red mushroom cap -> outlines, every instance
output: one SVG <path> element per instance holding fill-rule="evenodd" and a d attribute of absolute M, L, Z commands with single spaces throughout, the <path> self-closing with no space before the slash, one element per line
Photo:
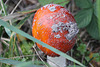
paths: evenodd
<path fill-rule="evenodd" d="M 77 34 L 79 30 L 78 31 L 77 25 L 74 18 L 70 12 L 68 10 L 61 6 L 56 4 L 48 4 L 44 6 L 37 10 L 37 12 L 36 12 L 33 20 L 32 31 L 33 37 L 38 38 L 36 39 L 40 40 L 45 43 L 65 53 L 66 52 L 70 50 L 74 45 L 76 40 L 76 34 Z M 46 54 L 53 57 L 58 56 L 59 56 L 59 55 L 49 49 L 46 48 L 37 43 L 37 46 Z"/>

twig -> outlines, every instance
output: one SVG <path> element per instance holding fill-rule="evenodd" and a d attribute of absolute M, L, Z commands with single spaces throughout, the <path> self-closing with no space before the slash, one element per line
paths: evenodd
<path fill-rule="evenodd" d="M 8 48 L 9 46 L 9 45 L 6 41 L 2 40 L 1 40 Z"/>
<path fill-rule="evenodd" d="M 3 38 L 1 36 L 1 40 L 4 40 L 9 42 L 10 40 L 11 39 Z"/>
<path fill-rule="evenodd" d="M 88 64 L 92 67 L 95 67 L 90 63 Z"/>
<path fill-rule="evenodd" d="M 5 4 L 7 4 L 9 0 L 6 0 Z"/>
<path fill-rule="evenodd" d="M 3 50 L 1 42 L 0 43 L 0 56 L 2 54 Z"/>
<path fill-rule="evenodd" d="M 48 67 L 44 61 L 42 59 L 39 54 L 35 48 L 36 44 L 35 43 L 33 47 L 36 53 L 40 59 L 46 66 L 47 67 Z"/>
<path fill-rule="evenodd" d="M 11 12 L 10 14 L 13 14 L 16 9 L 22 1 L 23 0 L 20 0 Z"/>
<path fill-rule="evenodd" d="M 21 2 L 23 0 L 20 0 L 11 12 L 10 14 L 13 14 L 16 9 Z M 9 21 L 12 26 L 11 20 L 9 20 Z"/>
<path fill-rule="evenodd" d="M 82 62 L 81 60 L 82 64 L 85 58 L 85 52 L 82 57 Z M 91 42 L 92 41 L 89 41 L 86 46 L 86 50 L 87 49 Z"/>
<path fill-rule="evenodd" d="M 20 46 L 19 45 L 19 44 L 16 40 L 16 45 L 18 52 L 18 53 L 24 57 Z"/>

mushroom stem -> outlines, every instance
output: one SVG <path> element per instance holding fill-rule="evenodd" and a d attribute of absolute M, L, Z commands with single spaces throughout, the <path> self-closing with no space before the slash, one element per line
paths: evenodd
<path fill-rule="evenodd" d="M 53 57 L 47 56 L 47 63 L 52 67 L 66 67 L 66 58 L 65 58 L 61 56 L 57 57 Z"/>

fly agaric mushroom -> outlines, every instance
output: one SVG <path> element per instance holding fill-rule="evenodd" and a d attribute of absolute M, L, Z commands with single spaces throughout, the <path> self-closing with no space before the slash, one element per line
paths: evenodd
<path fill-rule="evenodd" d="M 48 4 L 44 6 L 37 10 L 37 12 L 36 12 L 33 20 L 32 31 L 33 37 L 34 37 L 43 42 L 61 51 L 65 53 L 71 49 L 74 45 L 76 40 L 76 34 L 78 33 L 79 29 L 77 27 L 77 23 L 76 23 L 74 18 L 70 12 L 68 10 L 61 6 L 56 4 Z M 37 45 L 40 49 L 41 50 L 46 54 L 52 57 L 54 57 L 59 56 L 59 55 L 49 49 L 44 47 L 37 43 Z"/>

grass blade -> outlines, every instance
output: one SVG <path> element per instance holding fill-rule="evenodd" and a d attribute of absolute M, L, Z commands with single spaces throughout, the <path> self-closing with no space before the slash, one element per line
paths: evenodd
<path fill-rule="evenodd" d="M 7 14 L 5 6 L 3 0 L 1 0 L 1 5 L 5 16 L 7 16 Z"/>
<path fill-rule="evenodd" d="M 3 63 L 10 64 L 11 65 L 15 65 L 17 67 L 42 67 L 44 66 L 34 65 L 33 62 L 25 62 L 13 60 L 1 57 L 0 58 L 0 62 Z"/>
<path fill-rule="evenodd" d="M 62 56 L 68 59 L 69 60 L 74 62 L 84 67 L 86 67 L 78 61 L 69 56 L 62 52 L 44 43 L 39 40 L 38 40 L 35 38 L 24 32 L 18 29 L 13 26 L 10 25 L 6 22 L 2 20 L 0 20 L 0 24 L 5 27 L 8 28 L 13 31 L 31 40 L 40 44 L 44 47 L 48 48 L 49 49 Z"/>
<path fill-rule="evenodd" d="M 5 16 L 7 16 L 7 14 L 5 6 L 3 0 L 1 0 L 1 5 Z M 11 33 L 11 32 L 8 28 L 4 28 L 9 37 L 10 37 Z"/>
<path fill-rule="evenodd" d="M 35 10 L 22 11 L 11 14 L 10 14 L 6 16 L 0 17 L 0 19 L 5 20 L 3 21 L 8 21 L 16 18 L 21 16 L 35 12 L 37 9 L 33 9 Z"/>

